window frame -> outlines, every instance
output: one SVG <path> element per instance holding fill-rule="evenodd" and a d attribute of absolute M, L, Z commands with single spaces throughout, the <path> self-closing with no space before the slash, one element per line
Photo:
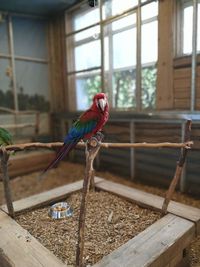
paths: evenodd
<path fill-rule="evenodd" d="M 104 45 L 104 38 L 108 35 L 104 35 L 104 31 L 108 24 L 112 24 L 113 22 L 135 13 L 136 15 L 136 22 L 133 28 L 133 25 L 129 25 L 125 27 L 115 30 L 111 30 L 111 36 L 117 33 L 123 32 L 126 30 L 136 28 L 136 37 L 137 35 L 136 44 L 136 66 L 132 66 L 133 68 L 136 67 L 136 108 L 132 107 L 131 110 L 140 111 L 142 110 L 142 83 L 141 79 L 142 73 L 142 68 L 146 67 L 157 66 L 157 61 L 155 62 L 145 64 L 141 64 L 141 31 L 142 25 L 155 21 L 158 21 L 158 15 L 148 18 L 144 20 L 141 19 L 141 9 L 142 7 L 154 2 L 159 2 L 156 0 L 149 0 L 141 2 L 141 0 L 138 0 L 138 5 L 126 10 L 119 14 L 108 17 L 103 19 L 103 1 L 100 0 L 99 7 L 94 8 L 99 8 L 100 16 L 99 22 L 94 23 L 84 28 L 77 30 L 72 31 L 72 21 L 73 17 L 79 13 L 84 13 L 88 11 L 88 7 L 85 6 L 85 10 L 80 8 L 76 10 L 76 6 L 70 9 L 65 12 L 65 35 L 66 45 L 69 38 L 74 35 L 81 32 L 96 26 L 100 26 L 100 30 L 99 39 L 101 43 L 101 51 L 105 52 Z M 101 77 L 102 89 L 105 93 L 105 84 L 104 86 L 105 79 L 106 69 L 105 71 L 104 52 L 101 56 L 101 65 L 93 68 L 84 69 L 76 71 L 75 69 L 72 71 L 67 71 L 67 77 L 68 91 L 68 95 L 73 94 L 73 99 L 77 99 L 76 98 L 75 82 L 70 84 L 69 80 L 70 80 L 69 76 L 82 74 L 81 77 L 84 77 L 84 72 L 87 73 L 90 71 L 96 71 L 96 75 L 97 74 L 101 73 Z M 111 96 L 113 92 L 112 83 L 113 76 L 112 78 L 113 71 L 118 71 L 127 68 L 120 68 L 114 70 L 113 65 L 111 69 L 110 67 L 108 72 L 109 82 L 108 80 L 109 88 L 109 93 Z M 73 52 L 66 48 L 66 56 L 69 61 L 73 60 Z M 89 41 L 94 40 L 92 37 L 90 37 L 83 40 L 76 42 L 76 45 L 85 44 Z M 76 103 L 69 103 L 69 108 L 77 111 Z M 109 63 L 114 61 L 109 59 Z M 113 110 L 122 110 L 118 108 Z M 112 102 L 111 102 L 110 105 L 112 109 Z M 80 7 L 81 3 L 77 6 Z M 128 66 L 127 69 L 131 69 Z"/>
<path fill-rule="evenodd" d="M 16 111 L 19 111 L 19 102 L 17 88 L 16 66 L 16 62 L 20 62 L 24 61 L 25 62 L 29 62 L 41 64 L 45 64 L 48 68 L 49 61 L 48 52 L 47 53 L 47 57 L 45 58 L 41 58 L 33 56 L 25 56 L 17 55 L 15 52 L 14 35 L 13 18 L 17 17 L 18 18 L 23 18 L 35 20 L 41 20 L 46 22 L 44 23 L 47 23 L 47 19 L 44 17 L 31 15 L 27 15 L 12 13 L 6 13 L 2 12 L 3 16 L 5 16 L 5 22 L 7 27 L 8 43 L 9 49 L 8 53 L 0 53 L 0 59 L 8 59 L 10 62 L 10 69 L 12 74 L 11 75 L 10 79 L 12 83 L 12 88 L 14 105 L 13 109 Z M 46 31 L 47 37 L 48 35 L 48 28 L 46 24 Z"/>
<path fill-rule="evenodd" d="M 176 3 L 176 44 L 175 55 L 177 58 L 182 57 L 192 56 L 192 51 L 189 53 L 184 53 L 183 49 L 184 49 L 184 27 L 184 9 L 191 6 L 193 7 L 193 1 L 191 0 L 177 0 Z M 197 5 L 200 5 L 200 0 L 197 0 Z M 197 49 L 197 54 L 200 54 L 200 48 L 198 51 Z M 200 14 L 197 15 L 200 16 Z"/>

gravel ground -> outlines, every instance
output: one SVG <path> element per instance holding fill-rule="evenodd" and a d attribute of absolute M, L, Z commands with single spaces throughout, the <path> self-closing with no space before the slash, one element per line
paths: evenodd
<path fill-rule="evenodd" d="M 82 179 L 83 179 L 84 175 L 84 166 L 68 162 L 62 162 L 57 169 L 54 169 L 50 171 L 42 181 L 38 180 L 39 173 L 34 173 L 17 178 L 11 181 L 12 190 L 13 194 L 13 199 L 15 200 L 29 196 L 46 190 Z M 149 186 L 134 182 L 131 182 L 120 177 L 107 172 L 97 172 L 96 174 L 101 177 L 106 178 L 113 181 L 124 184 L 128 186 L 140 189 L 144 191 L 163 196 L 165 195 L 166 191 L 165 189 Z M 191 265 L 192 267 L 200 266 L 200 236 L 195 239 L 191 245 L 190 253 Z M 193 197 L 179 192 L 175 192 L 173 196 L 173 200 L 189 205 L 200 208 L 200 198 L 193 198 Z M 3 194 L 3 190 L 2 183 L 0 183 L 0 203 L 4 202 Z"/>
<path fill-rule="evenodd" d="M 118 197 L 107 192 L 91 192 L 88 197 L 88 202 L 86 220 L 85 243 L 84 257 L 86 265 L 92 265 L 101 259 L 103 256 L 108 254 L 141 232 L 158 219 L 160 218 L 160 213 L 138 207 L 132 203 Z M 75 257 L 77 234 L 79 211 L 80 205 L 81 193 L 79 192 L 71 195 L 66 201 L 73 207 L 74 211 L 73 216 L 64 220 L 54 220 L 48 217 L 48 207 L 30 212 L 20 215 L 16 218 L 17 222 L 27 230 L 41 242 L 45 246 L 69 266 L 75 266 Z"/>

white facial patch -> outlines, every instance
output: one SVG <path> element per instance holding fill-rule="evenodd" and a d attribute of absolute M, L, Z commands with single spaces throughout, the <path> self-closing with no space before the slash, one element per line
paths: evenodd
<path fill-rule="evenodd" d="M 106 104 L 107 103 L 105 99 L 101 98 L 103 99 L 98 99 L 98 104 L 101 110 L 104 111 Z"/>

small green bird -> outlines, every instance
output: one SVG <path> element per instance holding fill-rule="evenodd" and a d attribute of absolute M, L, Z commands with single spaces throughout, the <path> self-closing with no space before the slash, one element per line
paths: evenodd
<path fill-rule="evenodd" d="M 13 144 L 12 137 L 12 135 L 5 129 L 0 127 L 0 146 L 4 146 L 11 145 Z"/>

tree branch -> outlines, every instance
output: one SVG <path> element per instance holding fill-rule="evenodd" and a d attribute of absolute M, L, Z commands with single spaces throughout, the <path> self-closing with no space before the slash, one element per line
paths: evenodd
<path fill-rule="evenodd" d="M 86 148 L 85 152 L 86 156 L 86 168 L 85 177 L 83 183 L 82 197 L 80 211 L 79 219 L 78 234 L 78 240 L 76 254 L 76 266 L 79 267 L 83 267 L 84 263 L 83 262 L 84 240 L 85 226 L 86 208 L 87 204 L 87 198 L 90 185 L 93 174 L 93 162 L 100 148 L 100 143 L 103 138 L 103 136 L 101 133 L 97 133 L 97 135 L 91 138 L 86 144 Z"/>
<path fill-rule="evenodd" d="M 177 164 L 174 176 L 171 182 L 165 198 L 163 204 L 162 209 L 162 213 L 164 216 L 167 212 L 167 209 L 170 201 L 175 190 L 177 184 L 180 179 L 182 172 L 183 168 L 186 158 L 188 150 L 184 147 L 182 147 L 181 150 L 179 160 L 177 163 Z M 186 123 L 184 138 L 184 140 L 186 143 L 190 142 L 191 124 L 192 124 L 191 120 L 188 120 Z"/>
<path fill-rule="evenodd" d="M 168 142 L 156 143 L 144 143 L 146 142 L 140 143 L 102 143 L 101 142 L 100 147 L 107 148 L 165 148 L 163 147 L 172 148 L 181 148 L 190 149 L 193 144 L 192 140 L 187 142 L 183 143 L 172 143 Z M 8 151 L 20 151 L 27 150 L 35 148 L 39 148 L 52 149 L 60 148 L 63 144 L 62 142 L 44 143 L 34 142 L 32 143 L 18 144 L 5 146 L 7 147 L 4 148 Z M 79 147 L 85 147 L 85 143 L 84 142 L 80 142 L 76 145 Z"/>

